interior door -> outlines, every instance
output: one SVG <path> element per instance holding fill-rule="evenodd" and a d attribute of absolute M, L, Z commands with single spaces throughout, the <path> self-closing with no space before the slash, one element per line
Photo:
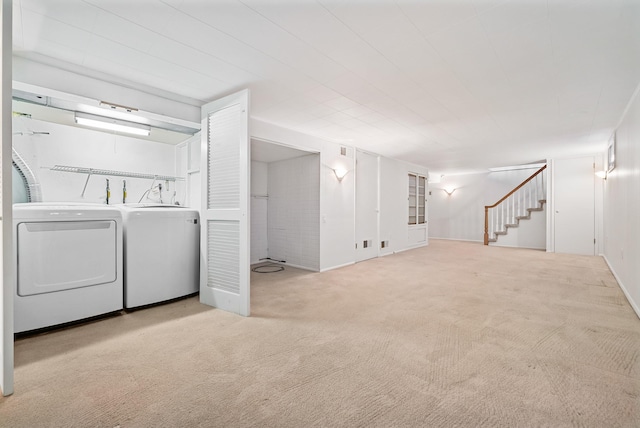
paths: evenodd
<path fill-rule="evenodd" d="M 590 156 L 570 159 L 560 159 L 554 160 L 553 167 L 554 205 L 553 209 L 554 221 L 554 238 L 555 252 L 571 254 L 595 255 L 595 191 L 594 158 Z"/>
<path fill-rule="evenodd" d="M 378 157 L 361 151 L 356 151 L 356 226 L 356 261 L 361 261 L 376 257 L 378 256 L 379 243 L 378 234 L 379 209 L 378 204 L 379 185 L 378 176 Z"/>
<path fill-rule="evenodd" d="M 250 158 L 248 126 L 249 104 L 249 91 L 245 90 L 207 104 L 202 107 L 201 180 L 202 185 L 201 212 L 201 259 L 200 302 L 245 316 L 250 315 L 249 210 Z"/>

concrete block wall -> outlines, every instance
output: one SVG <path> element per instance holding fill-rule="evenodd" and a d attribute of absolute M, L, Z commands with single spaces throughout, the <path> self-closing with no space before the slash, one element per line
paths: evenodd
<path fill-rule="evenodd" d="M 315 270 L 320 270 L 319 252 L 320 248 L 320 168 L 319 155 L 314 154 L 291 159 L 268 163 L 268 218 L 267 222 L 268 244 L 268 253 L 270 258 L 278 260 L 284 260 L 290 265 Z"/>

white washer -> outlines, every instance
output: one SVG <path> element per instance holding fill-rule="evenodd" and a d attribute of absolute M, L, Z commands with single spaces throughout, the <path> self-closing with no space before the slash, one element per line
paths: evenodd
<path fill-rule="evenodd" d="M 199 246 L 200 232 L 199 215 L 197 210 L 177 206 L 129 204 L 120 206 L 123 211 L 124 231 L 124 304 L 125 308 L 133 308 L 160 302 L 197 293 L 199 289 Z"/>
<path fill-rule="evenodd" d="M 13 211 L 14 239 L 14 281 L 15 285 L 14 322 L 16 333 L 42 328 L 121 310 L 123 306 L 122 217 L 120 210 L 102 205 L 55 205 L 44 203 L 14 204 Z"/>

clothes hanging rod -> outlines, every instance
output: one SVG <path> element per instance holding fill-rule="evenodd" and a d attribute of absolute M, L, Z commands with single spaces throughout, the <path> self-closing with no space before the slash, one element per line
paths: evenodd
<path fill-rule="evenodd" d="M 50 168 L 50 170 L 55 171 L 74 173 L 93 175 L 99 175 L 123 177 L 134 178 L 147 179 L 176 182 L 177 181 L 184 181 L 183 177 L 170 176 L 166 175 L 149 174 L 132 172 L 98 169 L 82 167 L 67 166 L 63 165 L 56 165 Z"/>

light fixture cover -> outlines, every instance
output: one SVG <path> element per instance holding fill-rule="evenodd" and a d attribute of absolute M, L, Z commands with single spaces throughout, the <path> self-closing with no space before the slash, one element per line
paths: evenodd
<path fill-rule="evenodd" d="M 130 122 L 93 115 L 86 114 L 77 112 L 75 115 L 75 121 L 77 124 L 95 128 L 114 131 L 123 133 L 127 133 L 135 135 L 146 136 L 150 136 L 150 127 Z"/>
<path fill-rule="evenodd" d="M 338 180 L 339 181 L 341 182 L 344 177 L 348 172 L 346 169 L 338 167 L 333 170 Z"/>

